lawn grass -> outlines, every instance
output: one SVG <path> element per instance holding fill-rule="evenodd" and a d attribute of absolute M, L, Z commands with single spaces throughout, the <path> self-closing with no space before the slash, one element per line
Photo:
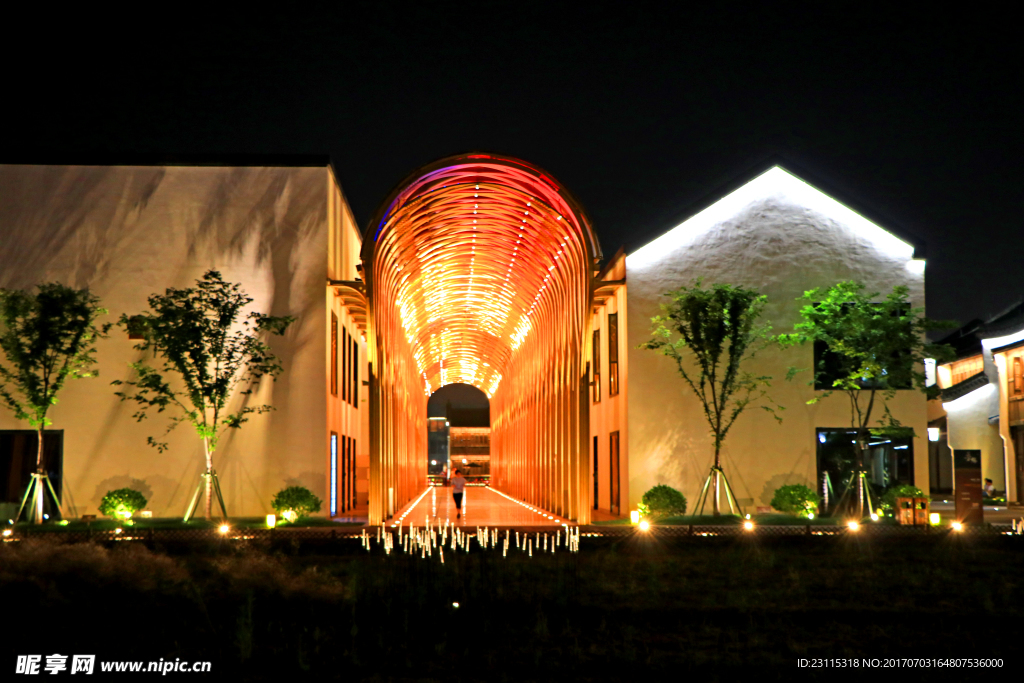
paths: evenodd
<path fill-rule="evenodd" d="M 731 680 L 754 673 L 756 680 L 837 680 L 834 671 L 797 670 L 798 657 L 1003 657 L 1010 667 L 1024 610 L 1024 537 L 938 535 L 918 538 L 821 537 L 674 539 L 633 536 L 622 540 L 584 539 L 582 552 L 502 556 L 500 551 L 446 552 L 444 561 L 364 550 L 356 540 L 307 551 L 298 546 L 286 553 L 231 547 L 170 555 L 130 544 L 54 544 L 42 540 L 0 545 L 0 585 L 7 613 L 20 616 L 0 647 L 9 662 L 18 654 L 41 652 L 96 653 L 100 659 L 184 659 L 213 661 L 213 675 L 268 681 L 297 676 L 359 680 L 574 680 L 615 681 L 700 675 L 703 680 Z M 900 680 L 935 679 L 935 671 L 903 671 Z"/>

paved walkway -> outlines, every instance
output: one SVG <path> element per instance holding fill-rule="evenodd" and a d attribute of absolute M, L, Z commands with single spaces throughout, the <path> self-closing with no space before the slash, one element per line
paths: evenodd
<path fill-rule="evenodd" d="M 486 526 L 491 527 L 514 526 L 558 526 L 568 521 L 542 510 L 537 510 L 488 487 L 476 486 L 466 486 L 463 499 L 461 520 L 456 518 L 457 511 L 454 504 L 451 487 L 429 487 L 422 497 L 418 496 L 408 505 L 397 513 L 394 519 L 387 521 L 388 526 L 401 520 L 403 526 L 411 525 L 423 526 L 428 517 L 432 524 L 448 522 L 465 526 Z"/>

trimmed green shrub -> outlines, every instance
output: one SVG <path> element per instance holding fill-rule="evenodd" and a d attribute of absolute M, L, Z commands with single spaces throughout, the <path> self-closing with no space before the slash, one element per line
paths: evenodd
<path fill-rule="evenodd" d="M 108 491 L 103 498 L 99 506 L 100 513 L 106 516 L 123 520 L 130 519 L 134 513 L 146 506 L 147 500 L 140 491 L 129 488 Z"/>
<path fill-rule="evenodd" d="M 687 507 L 687 500 L 681 492 L 666 485 L 660 484 L 653 487 L 644 494 L 641 500 L 641 510 L 646 508 L 651 516 L 660 517 L 685 514 Z"/>
<path fill-rule="evenodd" d="M 799 484 L 781 486 L 776 490 L 770 503 L 772 507 L 779 511 L 803 517 L 808 517 L 812 514 L 816 514 L 820 498 L 812 489 L 805 485 Z"/>
<path fill-rule="evenodd" d="M 893 514 L 896 509 L 896 499 L 903 497 L 910 498 L 914 497 L 923 498 L 931 498 L 927 494 L 917 487 L 907 484 L 899 484 L 889 488 L 881 497 L 880 502 L 881 507 L 886 514 Z"/>
<path fill-rule="evenodd" d="M 271 503 L 272 507 L 279 516 L 291 522 L 320 510 L 322 501 L 307 488 L 300 486 L 292 486 L 281 490 L 277 493 Z"/>

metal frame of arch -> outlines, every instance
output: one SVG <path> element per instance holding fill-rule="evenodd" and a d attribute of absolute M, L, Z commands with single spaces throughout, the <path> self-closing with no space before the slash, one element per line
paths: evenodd
<path fill-rule="evenodd" d="M 370 524 L 380 523 L 422 489 L 426 468 L 426 397 L 440 386 L 460 381 L 481 388 L 491 400 L 491 484 L 518 498 L 581 523 L 589 523 L 588 392 L 587 368 L 594 269 L 601 257 L 600 246 L 579 203 L 547 173 L 537 167 L 509 157 L 475 153 L 446 158 L 417 170 L 395 189 L 374 215 L 365 231 L 361 256 L 367 296 L 370 373 Z"/>

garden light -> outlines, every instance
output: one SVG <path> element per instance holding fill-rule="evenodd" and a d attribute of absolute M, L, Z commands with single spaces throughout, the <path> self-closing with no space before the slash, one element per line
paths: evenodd
<path fill-rule="evenodd" d="M 230 528 L 228 524 L 221 524 L 218 529 L 219 533 L 223 534 L 227 534 L 229 532 Z"/>
<path fill-rule="evenodd" d="M 647 520 L 643 520 L 639 522 L 639 526 L 640 530 L 645 532 L 648 531 L 650 526 L 648 521 Z"/>
<path fill-rule="evenodd" d="M 879 518 L 878 514 L 876 513 L 871 513 L 870 517 L 873 522 L 877 522 Z"/>
<path fill-rule="evenodd" d="M 453 608 L 459 608 L 459 606 L 460 606 L 458 602 L 453 602 L 452 604 Z"/>
<path fill-rule="evenodd" d="M 848 529 L 852 532 L 857 532 L 860 528 L 860 524 L 856 521 L 850 519 L 847 524 Z"/>
<path fill-rule="evenodd" d="M 748 520 L 743 523 L 743 526 L 744 530 L 749 531 L 753 531 L 755 526 L 753 522 L 748 519 Z"/>
<path fill-rule="evenodd" d="M 815 516 L 813 512 L 808 512 L 808 517 L 807 515 L 808 520 L 811 520 L 815 518 Z"/>
<path fill-rule="evenodd" d="M 8 537 L 12 535 L 12 531 L 9 529 L 4 529 L 2 533 L 4 537 Z"/>
<path fill-rule="evenodd" d="M 963 530 L 963 526 L 961 522 L 957 521 L 955 521 L 951 523 L 951 527 L 953 531 L 957 532 L 961 532 Z"/>
<path fill-rule="evenodd" d="M 929 513 L 929 523 L 934 526 L 940 525 L 941 519 L 940 514 L 935 512 Z"/>
<path fill-rule="evenodd" d="M 121 534 L 123 530 L 120 528 L 116 528 L 114 531 L 115 534 Z"/>
<path fill-rule="evenodd" d="M 634 525 L 639 524 L 640 520 L 640 514 L 638 510 L 630 510 L 630 522 Z"/>
<path fill-rule="evenodd" d="M 266 517 L 266 524 L 268 528 L 275 528 L 276 524 L 276 515 L 272 514 L 268 514 Z"/>

